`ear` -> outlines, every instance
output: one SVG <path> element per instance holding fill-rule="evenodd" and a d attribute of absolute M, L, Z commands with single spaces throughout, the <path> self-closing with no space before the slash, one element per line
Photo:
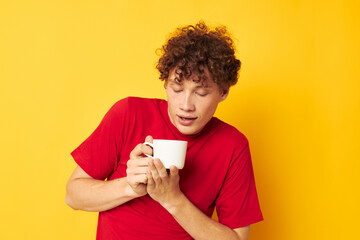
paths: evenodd
<path fill-rule="evenodd" d="M 223 90 L 220 97 L 220 102 L 224 101 L 227 97 L 229 93 L 229 88 L 228 88 L 224 90 Z"/>

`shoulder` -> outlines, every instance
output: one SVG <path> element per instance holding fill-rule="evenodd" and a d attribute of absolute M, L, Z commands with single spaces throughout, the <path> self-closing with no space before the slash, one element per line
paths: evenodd
<path fill-rule="evenodd" d="M 242 149 L 248 145 L 249 143 L 247 137 L 235 127 L 218 119 L 216 120 L 218 121 L 216 133 L 216 138 L 217 138 L 225 144 L 225 145 L 230 146 L 234 148 L 238 148 Z"/>
<path fill-rule="evenodd" d="M 133 110 L 140 109 L 145 110 L 149 108 L 150 107 L 155 107 L 165 103 L 167 101 L 160 99 L 151 98 L 131 97 L 126 97 L 116 102 L 112 107 L 113 110 L 117 111 L 122 110 L 120 111 L 129 110 Z"/>
<path fill-rule="evenodd" d="M 119 121 L 122 119 L 127 119 L 130 121 L 137 121 L 137 122 L 141 119 L 146 119 L 148 116 L 161 115 L 162 110 L 166 106 L 167 102 L 161 99 L 155 99 L 135 97 L 126 97 L 116 102 L 110 109 L 105 116 L 110 119 L 114 119 L 115 121 Z"/>

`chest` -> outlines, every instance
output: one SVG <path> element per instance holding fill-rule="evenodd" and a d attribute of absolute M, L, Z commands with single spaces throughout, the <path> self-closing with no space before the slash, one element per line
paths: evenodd
<path fill-rule="evenodd" d="M 180 176 L 180 187 L 183 193 L 195 204 L 201 209 L 204 210 L 213 204 L 220 190 L 225 178 L 231 157 L 231 151 L 224 150 L 224 146 L 217 144 L 222 141 L 216 141 L 210 136 L 205 136 L 195 140 L 190 140 L 189 139 L 184 168 L 179 172 Z M 154 123 L 145 122 L 134 127 L 127 135 L 124 142 L 121 147 L 119 153 L 117 166 L 110 179 L 125 177 L 127 165 L 131 151 L 135 148 L 137 144 L 144 142 L 146 136 L 151 135 L 155 139 L 164 139 L 185 140 L 180 138 L 169 129 L 165 123 L 159 121 Z"/>

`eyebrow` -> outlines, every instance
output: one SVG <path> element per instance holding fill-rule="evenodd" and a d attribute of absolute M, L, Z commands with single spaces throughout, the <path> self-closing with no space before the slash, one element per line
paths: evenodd
<path fill-rule="evenodd" d="M 172 85 L 179 85 L 179 86 L 183 85 L 182 82 L 180 82 L 173 80 L 169 80 L 169 84 Z"/>
<path fill-rule="evenodd" d="M 213 87 L 212 85 L 207 85 L 203 83 L 205 82 L 203 82 L 201 83 L 194 88 L 198 88 L 196 89 L 202 88 L 209 89 Z M 174 85 L 181 86 L 183 85 L 183 81 L 179 82 L 172 79 L 170 79 L 169 82 L 170 85 Z"/>
<path fill-rule="evenodd" d="M 198 88 L 208 88 L 206 89 L 213 87 L 211 86 L 202 84 L 195 87 Z"/>

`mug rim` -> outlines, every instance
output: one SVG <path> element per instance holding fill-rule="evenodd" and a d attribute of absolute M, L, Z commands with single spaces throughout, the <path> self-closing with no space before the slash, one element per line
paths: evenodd
<path fill-rule="evenodd" d="M 165 141 L 180 142 L 186 142 L 188 141 L 180 140 L 166 139 L 153 139 L 153 141 Z"/>

